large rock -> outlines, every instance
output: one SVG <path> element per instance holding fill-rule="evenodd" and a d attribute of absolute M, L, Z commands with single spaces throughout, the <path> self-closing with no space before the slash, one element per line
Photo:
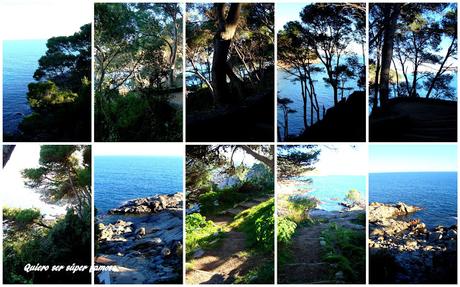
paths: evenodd
<path fill-rule="evenodd" d="M 401 202 L 394 204 L 386 204 L 374 202 L 369 205 L 369 222 L 374 223 L 380 221 L 382 221 L 386 219 L 409 214 L 421 210 L 421 208 L 415 206 L 411 206 Z"/>
<path fill-rule="evenodd" d="M 213 179 L 213 181 L 216 185 L 217 183 L 218 188 L 221 189 L 237 186 L 241 184 L 242 183 L 240 179 L 235 175 L 231 176 L 223 175 L 225 176 L 219 175 Z"/>
<path fill-rule="evenodd" d="M 177 209 L 182 208 L 183 197 L 183 193 L 177 193 L 175 194 L 157 195 L 152 197 L 142 198 L 128 201 L 127 203 L 123 205 L 118 208 L 112 209 L 107 212 L 110 214 L 135 214 L 156 213 L 168 209 L 176 208 Z"/>

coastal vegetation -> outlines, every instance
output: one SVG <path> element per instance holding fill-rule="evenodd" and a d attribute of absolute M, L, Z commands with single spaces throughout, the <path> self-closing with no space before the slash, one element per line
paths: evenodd
<path fill-rule="evenodd" d="M 186 185 L 187 189 L 186 198 L 186 256 L 187 264 L 186 279 L 188 283 L 239 283 L 243 284 L 256 283 L 270 284 L 274 282 L 274 217 L 275 208 L 273 195 L 274 189 L 273 167 L 274 163 L 274 146 L 265 146 L 247 145 L 243 146 L 233 145 L 197 146 L 188 145 L 186 151 Z"/>
<path fill-rule="evenodd" d="M 64 142 L 71 141 L 86 142 L 91 140 L 91 24 L 84 24 L 74 35 L 53 37 L 46 42 L 47 51 L 38 61 L 38 68 L 32 76 L 36 81 L 28 84 L 27 100 L 32 112 L 23 118 L 19 125 L 17 134 L 4 134 L 5 141 L 31 141 Z"/>
<path fill-rule="evenodd" d="M 181 141 L 182 137 L 182 33 L 182 18 L 183 10 L 179 4 L 175 3 L 95 3 L 95 30 L 95 136 L 97 141 Z"/>
<path fill-rule="evenodd" d="M 452 141 L 456 140 L 457 90 L 457 3 L 374 3 L 370 5 L 369 20 L 369 51 L 370 55 L 369 80 L 369 102 L 372 109 L 370 125 L 370 134 L 371 140 L 380 141 Z"/>
<path fill-rule="evenodd" d="M 364 135 L 364 105 L 363 92 L 365 84 L 365 52 L 364 48 L 366 43 L 365 30 L 366 6 L 362 3 L 342 3 L 338 4 L 318 3 L 308 4 L 299 11 L 297 5 L 289 4 L 282 4 L 284 9 L 299 15 L 300 20 L 287 21 L 278 33 L 278 68 L 284 78 L 294 83 L 299 88 L 296 92 L 298 96 L 291 95 L 292 91 L 287 84 L 279 84 L 278 101 L 279 114 L 278 131 L 278 139 L 285 141 L 295 141 L 306 139 L 364 141 Z M 289 124 L 289 116 L 297 112 L 301 114 L 302 123 L 295 123 L 302 126 L 302 131 L 299 135 L 290 133 Z M 323 86 L 331 87 L 326 97 Z M 335 128 L 330 121 L 336 122 Z M 360 52 L 355 52 L 359 46 Z M 298 105 L 293 104 L 299 102 L 303 103 Z M 345 131 L 339 124 L 344 125 Z M 294 108 L 301 107 L 301 111 Z M 279 83 L 285 83 L 279 79 Z"/>
<path fill-rule="evenodd" d="M 279 146 L 277 163 L 278 173 L 278 226 L 277 230 L 278 258 L 278 282 L 286 284 L 325 283 L 365 283 L 365 217 L 364 202 L 359 192 L 355 189 L 342 192 L 343 198 L 336 202 L 337 208 L 331 211 L 322 208 L 323 198 L 318 198 L 308 192 L 313 187 L 316 179 L 309 178 L 308 174 L 316 171 L 317 163 L 321 163 L 321 155 L 325 150 L 335 148 L 331 146 L 314 146 L 288 145 L 290 146 Z"/>
<path fill-rule="evenodd" d="M 274 3 L 268 3 L 208 3 L 192 3 L 187 5 L 186 44 L 186 72 L 187 94 L 186 98 L 187 110 L 187 141 L 273 141 L 274 52 Z"/>
<path fill-rule="evenodd" d="M 23 170 L 22 174 L 25 184 L 39 194 L 42 201 L 55 205 L 66 205 L 66 213 L 55 217 L 43 213 L 38 208 L 19 208 L 3 206 L 3 282 L 7 284 L 49 284 L 53 283 L 66 284 L 91 284 L 91 278 L 88 269 L 91 265 L 91 148 L 87 146 L 41 146 L 39 164 L 38 168 L 30 168 Z M 48 266 L 47 270 L 26 272 L 26 266 Z M 73 272 L 66 267 L 77 266 L 86 266 L 85 270 Z M 65 266 L 59 271 L 52 271 L 52 266 Z"/>

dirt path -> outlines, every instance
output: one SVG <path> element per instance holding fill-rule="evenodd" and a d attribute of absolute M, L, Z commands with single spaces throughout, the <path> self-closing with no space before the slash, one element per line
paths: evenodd
<path fill-rule="evenodd" d="M 293 239 L 293 243 L 291 251 L 292 257 L 292 262 L 284 265 L 282 270 L 279 270 L 279 283 L 311 283 L 326 280 L 325 276 L 328 274 L 329 264 L 322 262 L 320 253 L 321 249 L 320 240 L 321 232 L 328 228 L 328 224 L 317 224 L 317 225 L 306 227 L 301 227 L 297 230 Z"/>
<path fill-rule="evenodd" d="M 339 226 L 347 228 L 364 230 L 364 226 L 359 225 L 352 222 L 356 217 L 358 213 L 354 212 L 349 212 L 346 214 L 331 214 L 325 218 L 321 215 L 316 218 L 328 219 L 328 223 L 320 223 L 310 226 L 298 227 L 292 241 L 291 254 L 292 261 L 281 267 L 278 271 L 278 283 L 300 284 L 313 283 L 336 283 L 335 281 L 331 281 L 330 274 L 331 267 L 329 263 L 323 262 L 321 255 L 321 248 L 320 238 L 323 231 L 329 228 L 330 224 L 335 223 Z"/>
<path fill-rule="evenodd" d="M 214 249 L 204 251 L 204 255 L 191 261 L 191 265 L 186 272 L 186 282 L 189 284 L 230 284 L 234 282 L 237 277 L 245 274 L 256 266 L 260 264 L 263 259 L 248 253 L 248 249 L 246 245 L 246 237 L 245 233 L 233 230 L 230 226 L 235 215 L 268 199 L 268 197 L 255 199 L 241 203 L 223 212 L 217 216 L 208 216 L 208 219 L 212 221 L 226 231 L 225 236 Z"/>

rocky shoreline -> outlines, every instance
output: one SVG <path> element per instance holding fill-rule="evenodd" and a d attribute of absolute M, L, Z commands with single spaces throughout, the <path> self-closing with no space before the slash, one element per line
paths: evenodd
<path fill-rule="evenodd" d="M 403 217 L 421 210 L 420 207 L 408 205 L 404 203 L 386 204 L 373 202 L 369 206 L 369 242 L 371 262 L 371 269 L 378 274 L 373 277 L 371 272 L 371 283 L 382 283 L 381 280 L 387 280 L 396 283 L 435 283 L 439 282 L 450 283 L 456 271 L 452 273 L 452 269 L 457 270 L 457 224 L 449 227 L 439 226 L 430 229 L 418 219 L 407 220 Z M 378 273 L 385 274 L 386 278 L 380 278 Z M 375 269 L 384 268 L 384 270 L 375 270 Z"/>
<path fill-rule="evenodd" d="M 183 193 L 177 193 L 172 195 L 160 195 L 152 197 L 131 200 L 118 208 L 112 209 L 108 212 L 109 216 L 104 218 L 105 223 L 98 222 L 99 235 L 96 261 L 96 265 L 115 265 L 114 271 L 98 273 L 98 281 L 113 284 L 131 284 L 182 283 L 183 225 Z"/>

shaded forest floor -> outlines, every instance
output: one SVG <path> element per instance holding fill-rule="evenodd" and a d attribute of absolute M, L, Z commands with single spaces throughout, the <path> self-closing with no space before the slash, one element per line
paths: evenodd
<path fill-rule="evenodd" d="M 334 142 L 345 141 L 360 142 L 366 140 L 366 103 L 365 92 L 357 91 L 351 94 L 348 98 L 340 101 L 334 106 L 328 109 L 322 120 L 317 122 L 311 126 L 302 134 L 298 136 L 290 137 L 287 141 L 297 142 L 298 141 L 323 141 Z"/>
<path fill-rule="evenodd" d="M 365 226 L 357 223 L 359 215 L 365 213 L 362 211 L 342 212 L 344 213 L 321 211 L 316 215 L 311 215 L 312 219 L 318 223 L 311 225 L 298 227 L 292 239 L 292 244 L 289 249 L 289 260 L 284 264 L 279 264 L 278 275 L 278 283 L 285 284 L 296 284 L 319 283 L 329 284 L 344 283 L 342 277 L 343 271 L 336 272 L 337 268 L 335 263 L 329 262 L 324 259 L 323 248 L 325 244 L 324 234 L 332 225 L 365 233 Z M 363 241 L 363 251 L 365 247 Z M 350 282 L 354 284 L 359 282 Z"/>
<path fill-rule="evenodd" d="M 428 142 L 441 142 L 456 141 L 457 137 L 457 101 L 435 100 L 437 99 L 412 98 L 404 97 L 390 100 L 387 107 L 374 110 L 370 117 L 370 141 L 380 141 L 385 142 L 389 141 L 416 142 L 421 141 Z"/>
<path fill-rule="evenodd" d="M 189 284 L 227 284 L 238 283 L 236 281 L 258 267 L 274 258 L 265 258 L 265 256 L 250 249 L 247 245 L 247 237 L 245 233 L 237 230 L 231 225 L 234 221 L 234 216 L 271 198 L 267 196 L 246 201 L 238 204 L 233 207 L 222 212 L 218 215 L 211 215 L 206 218 L 212 221 L 222 229 L 224 234 L 222 239 L 210 249 L 202 250 L 200 256 L 196 256 L 187 264 L 186 281 Z"/>
<path fill-rule="evenodd" d="M 206 141 L 215 141 L 219 142 L 230 141 L 244 141 L 248 142 L 273 141 L 274 131 L 274 104 L 273 91 L 248 98 L 237 105 L 230 105 L 225 107 L 221 107 L 208 111 L 193 112 L 187 109 L 186 132 L 187 141 L 197 142 Z"/>

